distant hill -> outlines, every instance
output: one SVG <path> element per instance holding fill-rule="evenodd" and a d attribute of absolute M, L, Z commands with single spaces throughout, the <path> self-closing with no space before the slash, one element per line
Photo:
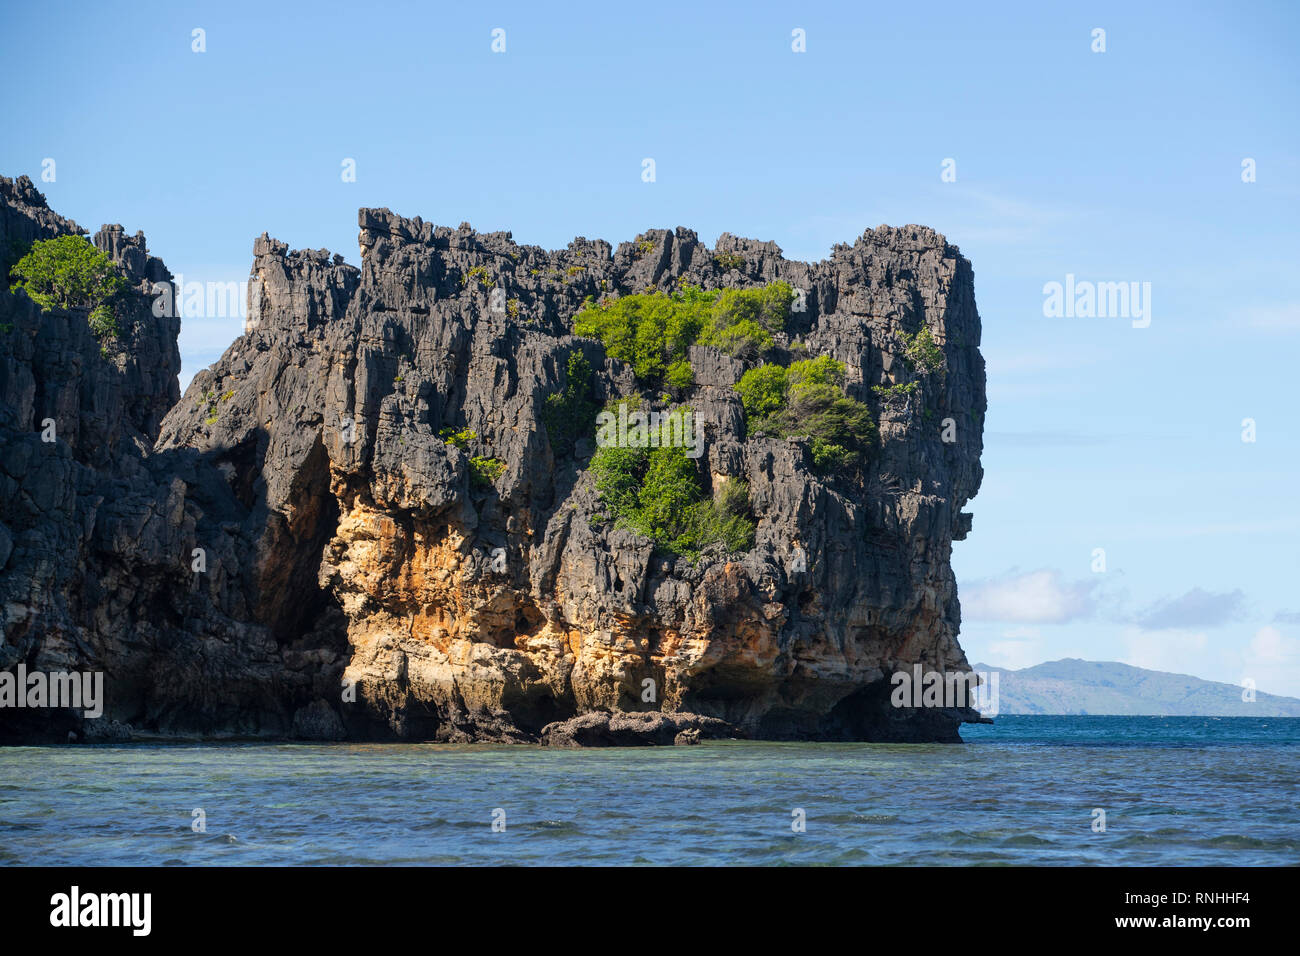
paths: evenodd
<path fill-rule="evenodd" d="M 976 671 L 999 673 L 998 714 L 1213 716 L 1300 717 L 1300 699 L 1256 692 L 1255 702 L 1242 702 L 1242 686 L 1209 681 L 1190 676 L 1144 669 L 1120 663 L 1065 659 L 1018 670 L 1003 669 L 983 664 L 973 665 Z"/>

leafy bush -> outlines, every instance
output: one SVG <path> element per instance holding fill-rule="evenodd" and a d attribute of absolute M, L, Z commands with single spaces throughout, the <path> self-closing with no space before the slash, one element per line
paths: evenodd
<path fill-rule="evenodd" d="M 197 411 L 206 412 L 206 417 L 205 419 L 208 424 L 214 424 L 219 420 L 218 407 L 218 398 L 212 389 L 208 389 L 204 393 L 201 399 L 197 402 L 195 407 Z"/>
<path fill-rule="evenodd" d="M 734 253 L 720 253 L 714 255 L 714 261 L 722 270 L 726 271 L 737 270 L 744 266 L 745 262 L 744 258 L 740 254 Z"/>
<path fill-rule="evenodd" d="M 715 494 L 715 502 L 724 513 L 736 516 L 744 516 L 750 514 L 750 504 L 748 483 L 738 479 L 727 479 L 721 483 Z"/>
<path fill-rule="evenodd" d="M 588 302 L 575 318 L 575 334 L 601 339 L 610 355 L 630 364 L 639 382 L 654 385 L 665 380 L 669 370 L 685 360 L 688 348 L 694 344 L 714 345 L 739 358 L 756 359 L 773 345 L 772 333 L 783 329 L 795 294 L 787 283 L 777 281 L 759 289 L 706 291 L 688 284 L 672 294 L 657 291 L 628 295 L 603 303 Z M 679 369 L 674 374 L 679 382 L 685 377 Z"/>
<path fill-rule="evenodd" d="M 747 551 L 754 545 L 754 523 L 748 512 L 748 489 L 743 482 L 730 481 L 723 485 L 716 500 L 705 497 L 697 462 L 687 456 L 685 448 L 665 443 L 671 426 L 661 424 L 660 447 L 601 447 L 589 465 L 600 497 L 618 523 L 652 540 L 661 550 L 694 558 L 708 546 L 721 544 L 731 551 Z"/>
<path fill-rule="evenodd" d="M 505 463 L 496 458 L 475 456 L 470 458 L 470 473 L 471 483 L 480 487 L 491 486 L 496 479 L 503 473 L 506 467 Z"/>
<path fill-rule="evenodd" d="M 483 288 L 490 288 L 492 284 L 492 278 L 488 270 L 485 266 L 473 266 L 466 273 L 462 274 L 460 281 L 462 288 L 476 279 Z"/>
<path fill-rule="evenodd" d="M 900 383 L 889 386 L 878 385 L 873 387 L 873 392 L 879 396 L 884 404 L 893 407 L 899 407 L 905 404 L 909 399 L 917 394 L 919 386 L 916 381 Z"/>
<path fill-rule="evenodd" d="M 704 500 L 689 507 L 684 524 L 686 529 L 671 543 L 670 550 L 694 558 L 707 547 L 720 543 L 728 552 L 746 552 L 754 546 L 755 525 L 751 517 L 743 514 L 730 514 L 714 500 Z"/>
<path fill-rule="evenodd" d="M 905 355 L 914 368 L 929 373 L 937 372 L 944 367 L 945 358 L 943 352 L 935 343 L 928 326 L 923 326 L 917 333 L 910 337 L 904 336 L 906 343 Z"/>
<path fill-rule="evenodd" d="M 464 452 L 468 452 L 470 442 L 477 439 L 477 435 L 472 429 L 465 429 L 458 431 L 449 426 L 442 428 L 437 435 L 445 444 L 455 447 Z"/>
<path fill-rule="evenodd" d="M 643 382 L 659 382 L 668 366 L 685 359 L 687 348 L 697 340 L 707 315 L 707 304 L 699 299 L 691 300 L 679 293 L 670 296 L 661 292 L 623 296 L 605 304 L 587 304 L 575 317 L 575 334 L 601 339 L 610 355 L 630 364 L 636 377 Z"/>
<path fill-rule="evenodd" d="M 787 387 L 787 368 L 777 365 L 767 364 L 746 372 L 735 386 L 741 397 L 742 402 L 751 431 L 756 430 L 757 423 L 776 413 L 784 406 Z"/>
<path fill-rule="evenodd" d="M 665 383 L 673 388 L 682 389 L 690 388 L 694 383 L 694 375 L 693 370 L 689 362 L 685 360 L 679 360 L 669 367 L 665 375 Z"/>
<path fill-rule="evenodd" d="M 581 350 L 573 350 L 568 357 L 564 385 L 561 390 L 548 396 L 541 413 L 555 454 L 560 457 L 571 453 L 578 439 L 584 436 L 594 425 L 598 404 L 592 397 L 592 367 Z"/>
<path fill-rule="evenodd" d="M 842 387 L 845 380 L 845 364 L 828 356 L 820 356 L 816 358 L 797 361 L 790 365 L 788 371 L 788 382 L 792 389 L 797 386 L 833 386 Z"/>
<path fill-rule="evenodd" d="M 733 325 L 706 329 L 698 344 L 713 345 L 736 358 L 746 361 L 757 360 L 773 346 L 773 339 L 768 331 L 750 319 L 741 319 Z"/>
<path fill-rule="evenodd" d="M 785 282 L 779 280 L 760 288 L 743 290 L 729 288 L 719 294 L 713 311 L 715 322 L 719 328 L 728 327 L 746 319 L 772 332 L 782 331 L 790 314 L 790 307 L 795 297 L 793 289 Z"/>
<path fill-rule="evenodd" d="M 747 428 L 752 432 L 765 432 L 776 437 L 809 436 L 815 468 L 824 472 L 840 471 L 860 463 L 876 438 L 876 428 L 867 406 L 844 393 L 845 365 L 827 356 L 792 363 L 788 368 L 774 365 L 765 365 L 747 372 L 736 385 L 746 412 Z"/>
<path fill-rule="evenodd" d="M 45 311 L 55 308 L 82 308 L 90 310 L 89 327 L 102 340 L 119 332 L 112 302 L 127 289 L 127 283 L 119 275 L 111 259 L 97 249 L 83 236 L 65 235 L 35 242 L 30 249 L 9 271 L 14 278 L 10 291 L 21 289 Z"/>
<path fill-rule="evenodd" d="M 102 304 L 94 307 L 88 317 L 88 325 L 97 338 L 102 340 L 108 337 L 116 337 L 119 333 L 119 329 L 113 309 L 109 305 Z"/>
<path fill-rule="evenodd" d="M 489 487 L 504 471 L 507 465 L 498 459 L 490 457 L 471 456 L 469 462 L 469 473 L 472 486 Z M 451 427 L 445 427 L 439 430 L 438 436 L 446 444 L 469 454 L 470 442 L 477 441 L 478 435 L 470 429 L 457 430 Z"/>

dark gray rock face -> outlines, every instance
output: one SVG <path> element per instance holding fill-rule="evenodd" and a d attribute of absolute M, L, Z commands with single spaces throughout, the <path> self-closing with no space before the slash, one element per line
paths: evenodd
<path fill-rule="evenodd" d="M 22 293 L 0 292 L 0 538 L 11 543 L 0 570 L 4 639 L 0 646 L 0 670 L 25 662 L 29 671 L 103 671 L 107 704 L 102 718 L 86 721 L 81 739 L 119 738 L 123 727 L 165 734 L 228 736 L 290 733 L 295 707 L 306 703 L 321 663 L 278 643 L 248 604 L 242 568 L 248 538 L 236 520 L 237 506 L 226 480 L 193 449 L 154 452 L 163 417 L 179 400 L 179 318 L 154 312 L 155 283 L 168 283 L 172 275 L 145 248 L 143 235 L 127 236 L 120 226 L 106 226 L 93 239 L 98 248 L 112 257 L 132 288 L 117 316 L 121 335 L 102 352 L 82 310 L 42 311 Z M 37 239 L 85 231 L 54 213 L 25 176 L 14 181 L 0 178 L 0 243 L 6 272 L 21 247 Z M 0 743 L 27 740 L 63 742 L 69 730 L 83 731 L 80 712 L 0 708 Z M 207 572 L 191 573 L 194 548 L 205 548 Z"/>
<path fill-rule="evenodd" d="M 704 739 L 723 739 L 737 736 L 736 730 L 722 720 L 697 714 L 650 712 L 614 713 L 590 712 L 568 720 L 549 724 L 541 730 L 540 742 L 549 746 L 569 748 L 587 747 L 693 745 Z"/>
<path fill-rule="evenodd" d="M 0 292 L 0 385 L 6 404 L 0 424 L 0 596 L 6 620 L 0 667 L 105 670 L 106 719 L 152 734 L 515 741 L 596 739 L 673 741 L 708 717 L 747 737 L 952 740 L 967 712 L 890 708 L 888 676 L 917 662 L 938 670 L 969 669 L 956 639 L 960 615 L 949 556 L 971 522 L 961 509 L 979 487 L 985 388 L 971 265 L 940 236 L 924 227 L 876 228 L 817 264 L 786 261 L 775 245 L 723 235 L 711 251 L 690 230 L 652 230 L 617 247 L 580 238 L 556 253 L 515 244 L 508 233 L 480 234 L 361 209 L 361 269 L 323 251 L 294 251 L 265 236 L 255 241 L 247 331 L 176 400 L 176 319 L 154 317 L 147 290 L 171 277 L 137 237 L 107 226 L 95 239 L 141 290 L 121 347 L 104 360 L 82 314 L 40 311 L 24 296 Z M 747 435 L 735 382 L 748 366 L 707 346 L 691 350 L 697 383 L 687 399 L 706 423 L 705 484 L 745 479 L 758 522 L 754 549 L 742 554 L 707 552 L 694 562 L 658 554 L 647 539 L 589 518 L 603 511 L 585 467 L 593 446 L 556 447 L 540 410 L 562 386 L 569 353 L 581 349 L 594 370 L 600 400 L 634 391 L 632 372 L 594 341 L 572 336 L 572 318 L 587 297 L 676 288 L 682 280 L 708 288 L 757 286 L 778 278 L 801 291 L 787 338 L 846 363 L 849 393 L 872 406 L 881 438 L 864 481 L 819 478 L 805 442 Z M 0 240 L 74 232 L 23 179 L 0 181 Z M 904 336 L 925 326 L 943 352 L 945 368 L 904 404 L 884 401 L 871 387 L 905 381 Z M 82 728 L 75 714 L 17 721 L 0 709 L 0 741 Z M 505 470 L 487 487 L 471 480 L 470 455 L 498 458 Z M 438 438 L 444 426 L 475 432 L 468 454 Z M 40 421 L 57 420 L 59 442 L 41 443 Z M 193 549 L 203 549 L 207 570 L 191 571 Z"/>

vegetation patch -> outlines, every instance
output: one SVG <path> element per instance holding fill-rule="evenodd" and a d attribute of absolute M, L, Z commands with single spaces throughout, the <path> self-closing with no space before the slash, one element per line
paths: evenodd
<path fill-rule="evenodd" d="M 490 487 L 501 474 L 505 472 L 506 464 L 497 458 L 475 456 L 470 458 L 470 474 L 471 484 L 480 487 Z"/>
<path fill-rule="evenodd" d="M 735 387 L 740 394 L 746 415 L 747 428 L 751 433 L 764 432 L 775 437 L 808 436 L 815 466 L 822 473 L 841 471 L 861 464 L 876 439 L 877 429 L 866 405 L 848 396 L 844 391 L 845 365 L 827 356 L 793 362 L 789 367 L 768 364 L 746 372 Z"/>
<path fill-rule="evenodd" d="M 698 461 L 688 456 L 686 447 L 671 444 L 671 434 L 682 434 L 683 422 L 672 423 L 671 415 L 659 423 L 659 437 L 648 442 L 661 447 L 601 447 L 589 464 L 599 495 L 618 526 L 628 528 L 652 540 L 659 550 L 693 559 L 710 546 L 721 545 L 731 552 L 746 551 L 753 547 L 755 524 L 750 512 L 747 484 L 732 478 L 723 484 L 713 498 L 706 495 L 701 480 Z M 670 414 L 680 416 L 689 412 L 683 409 Z"/>
<path fill-rule="evenodd" d="M 577 441 L 593 429 L 599 405 L 593 398 L 592 367 L 581 350 L 575 350 L 568 355 L 564 384 L 561 390 L 548 396 L 542 410 L 542 417 L 555 455 L 559 457 L 571 454 Z"/>
<path fill-rule="evenodd" d="M 484 289 L 490 288 L 492 284 L 492 279 L 488 270 L 485 266 L 474 266 L 461 276 L 461 282 L 462 288 L 476 279 Z"/>
<path fill-rule="evenodd" d="M 502 461 L 493 457 L 469 456 L 469 473 L 471 485 L 475 487 L 490 487 L 505 470 L 506 464 Z M 478 439 L 477 433 L 470 429 L 457 430 L 449 426 L 440 429 L 438 436 L 446 444 L 469 454 L 470 444 Z"/>
<path fill-rule="evenodd" d="M 906 346 L 904 354 L 914 369 L 927 373 L 937 373 L 945 367 L 945 358 L 943 352 L 934 341 L 928 326 L 923 326 L 920 330 L 911 336 L 903 335 Z"/>
<path fill-rule="evenodd" d="M 712 345 L 739 359 L 756 360 L 773 346 L 772 333 L 784 330 L 795 295 L 793 289 L 781 280 L 760 288 L 745 290 L 732 289 L 706 291 L 689 283 L 671 294 L 656 290 L 598 302 L 589 300 L 575 318 L 575 333 L 602 340 L 608 354 L 630 364 L 640 384 L 655 385 L 665 381 L 679 388 L 687 380 L 683 364 L 691 344 Z"/>
<path fill-rule="evenodd" d="M 67 235 L 34 242 L 29 251 L 14 264 L 9 273 L 13 278 L 10 291 L 21 289 L 45 311 L 56 308 L 89 310 L 88 325 L 101 343 L 101 352 L 106 341 L 120 334 L 115 311 L 115 303 L 128 287 L 110 258 L 83 236 Z"/>
<path fill-rule="evenodd" d="M 919 384 L 913 381 L 905 383 L 900 383 L 889 386 L 878 385 L 873 387 L 873 392 L 881 398 L 883 404 L 893 408 L 904 407 L 910 399 L 916 395 L 919 390 Z"/>
<path fill-rule="evenodd" d="M 442 428 L 437 435 L 445 444 L 455 447 L 468 454 L 470 442 L 476 440 L 478 436 L 472 429 L 457 430 L 449 426 Z"/>

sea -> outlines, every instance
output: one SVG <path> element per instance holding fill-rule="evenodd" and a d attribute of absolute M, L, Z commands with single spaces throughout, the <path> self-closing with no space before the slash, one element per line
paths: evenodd
<path fill-rule="evenodd" d="M 1300 719 L 1082 716 L 1000 716 L 993 724 L 963 727 L 964 743 L 940 745 L 721 741 L 678 747 L 566 750 L 541 747 L 426 744 L 149 744 L 0 748 L 0 865 L 963 865 L 1300 865 Z"/>

